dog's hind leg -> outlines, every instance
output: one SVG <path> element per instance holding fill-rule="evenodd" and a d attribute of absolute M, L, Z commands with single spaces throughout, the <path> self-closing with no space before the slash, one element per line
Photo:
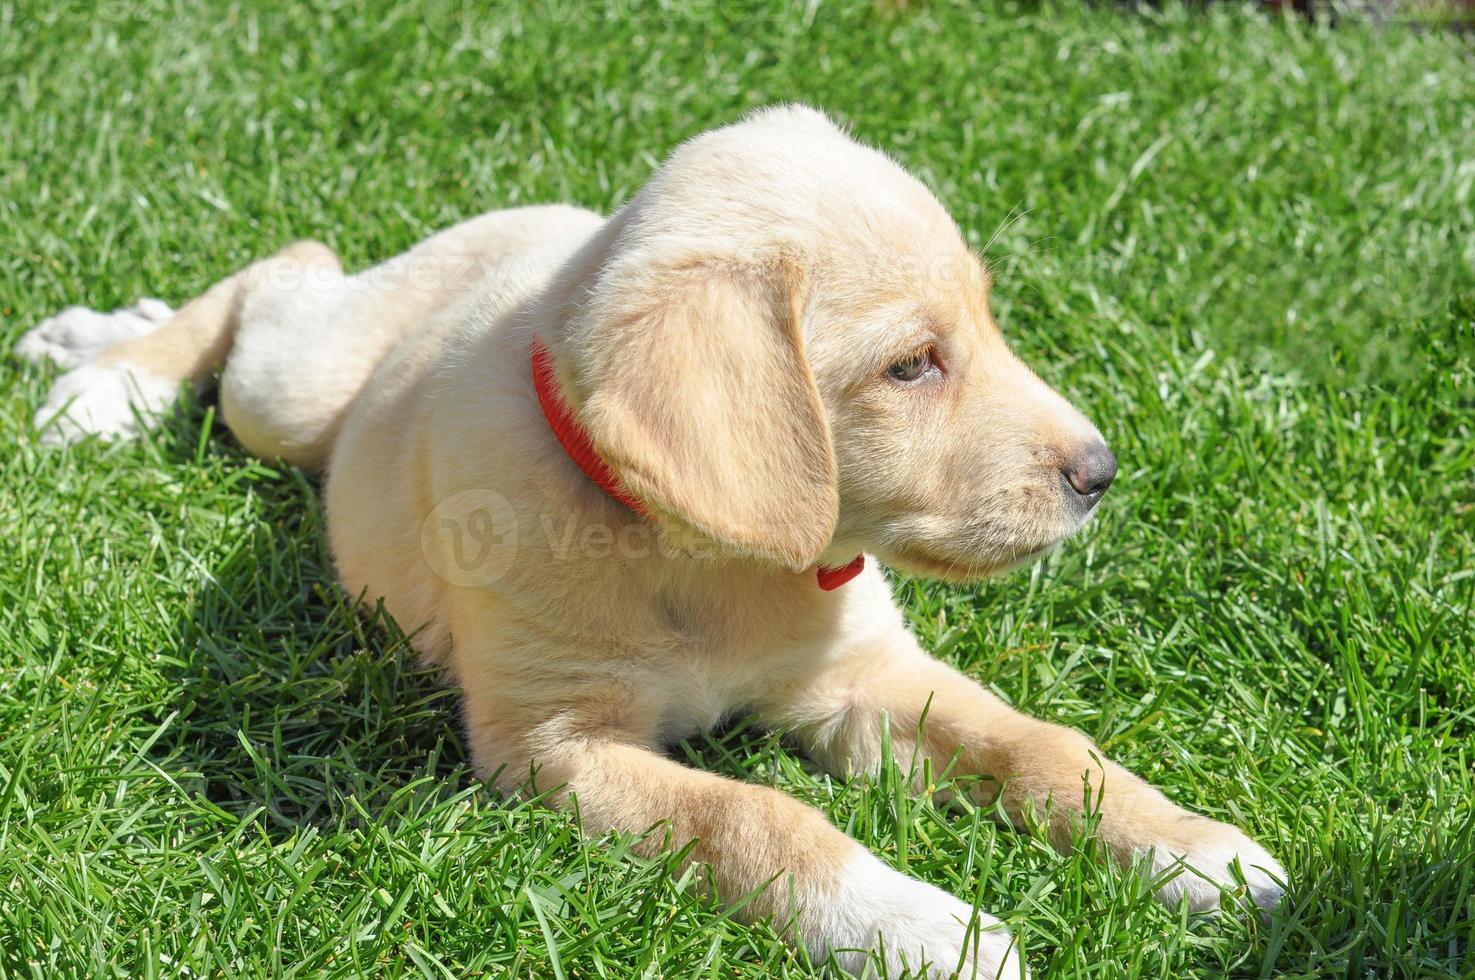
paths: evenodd
<path fill-rule="evenodd" d="M 47 356 L 72 369 L 57 379 L 35 419 L 43 442 L 69 442 L 94 434 L 112 438 L 134 436 L 140 420 L 147 424 L 167 411 L 184 382 L 204 389 L 231 349 L 244 303 L 253 290 L 311 270 L 342 278 L 332 251 L 317 243 L 302 241 L 223 280 L 170 316 L 158 301 L 140 302 L 137 310 L 103 315 L 75 308 L 39 326 L 18 343 L 17 352 L 30 357 Z"/>
<path fill-rule="evenodd" d="M 173 317 L 174 311 L 163 301 L 151 298 L 141 298 L 132 307 L 105 313 L 79 306 L 70 307 L 45 320 L 22 336 L 15 346 L 15 352 L 21 357 L 35 361 L 50 360 L 62 368 L 71 369 L 94 359 L 109 347 L 151 332 Z"/>
<path fill-rule="evenodd" d="M 242 302 L 235 342 L 221 379 L 221 412 L 234 435 L 255 454 L 313 468 L 325 465 L 345 418 L 376 369 L 407 335 L 452 325 L 462 303 L 476 299 L 493 270 L 559 240 L 583 238 L 603 222 L 594 213 L 562 204 L 508 209 L 485 214 L 444 230 L 397 257 L 352 276 L 343 276 L 324 256 L 300 255 L 293 276 L 255 284 Z"/>
<path fill-rule="evenodd" d="M 221 409 L 225 421 L 239 441 L 258 456 L 315 468 L 324 464 L 343 419 L 378 364 L 401 339 L 473 293 L 491 267 L 554 242 L 589 235 L 602 218 L 580 208 L 554 205 L 508 209 L 479 216 L 437 233 L 407 252 L 353 276 L 344 275 L 333 252 L 317 242 L 301 242 L 217 284 L 156 329 L 146 331 L 129 322 L 118 329 L 129 337 L 109 346 L 58 379 L 35 420 L 45 442 L 70 442 L 91 434 L 125 438 L 164 413 L 185 381 L 202 390 L 221 366 Z M 33 356 L 48 355 L 57 330 L 47 322 L 23 338 L 16 351 Z M 92 313 L 98 323 L 109 317 Z"/>

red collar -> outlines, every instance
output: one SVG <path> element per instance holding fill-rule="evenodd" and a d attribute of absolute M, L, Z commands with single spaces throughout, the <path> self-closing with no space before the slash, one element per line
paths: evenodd
<path fill-rule="evenodd" d="M 564 451 L 586 476 L 613 499 L 639 515 L 649 517 L 649 513 L 642 503 L 622 487 L 617 477 L 595 450 L 586 432 L 559 393 L 552 359 L 547 347 L 536 337 L 532 343 L 531 363 L 535 390 L 544 416 Z M 816 571 L 817 584 L 823 591 L 831 591 L 847 583 L 862 571 L 865 559 L 863 553 L 845 566 L 819 566 Z"/>

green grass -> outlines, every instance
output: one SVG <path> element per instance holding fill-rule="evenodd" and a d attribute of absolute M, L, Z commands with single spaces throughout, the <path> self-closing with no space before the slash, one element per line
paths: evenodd
<path fill-rule="evenodd" d="M 1028 712 L 1078 726 L 1186 806 L 1241 823 L 1286 861 L 1292 889 L 1272 922 L 1192 918 L 1147 899 L 1148 884 L 989 821 L 898 793 L 897 774 L 845 784 L 820 776 L 777 736 L 745 726 L 677 749 L 697 763 L 804 797 L 895 864 L 980 902 L 1020 932 L 1038 976 L 1475 976 L 1475 626 L 1475 48 L 1442 34 L 1312 29 L 1239 11 L 1137 13 L 1007 4 L 807 4 L 548 2 L 533 10 L 265 4 L 132 0 L 56 5 L 0 3 L 0 346 L 61 305 L 117 306 L 145 294 L 177 301 L 297 236 L 327 239 L 355 266 L 395 252 L 450 221 L 502 205 L 559 199 L 610 209 L 629 197 L 677 140 L 765 103 L 799 99 L 823 106 L 923 175 L 996 268 L 998 317 L 1021 352 L 1102 426 L 1123 467 L 1098 521 L 1044 565 L 971 590 L 903 580 L 899 587 L 920 635 Z M 0 976 L 217 976 L 804 977 L 819 972 L 764 927 L 738 926 L 700 898 L 692 878 L 632 856 L 619 842 L 581 843 L 570 818 L 528 802 L 504 803 L 470 777 L 453 695 L 415 665 L 394 626 L 364 621 L 332 584 L 320 505 L 309 477 L 250 460 L 199 405 L 141 443 L 41 451 L 28 424 L 52 372 L 0 362 Z"/>

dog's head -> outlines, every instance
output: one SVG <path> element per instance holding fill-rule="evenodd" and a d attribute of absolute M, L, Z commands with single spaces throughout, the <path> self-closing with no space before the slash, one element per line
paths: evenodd
<path fill-rule="evenodd" d="M 1053 547 L 1082 525 L 1114 476 L 1116 462 L 1094 426 L 1011 354 L 989 312 L 989 277 L 935 197 L 884 155 L 855 143 L 815 111 L 772 109 L 688 142 L 610 223 L 583 259 L 559 339 L 568 392 L 601 455 L 668 530 L 799 569 L 821 562 L 842 563 L 863 549 L 901 567 L 952 578 L 974 578 L 1016 565 Z"/>

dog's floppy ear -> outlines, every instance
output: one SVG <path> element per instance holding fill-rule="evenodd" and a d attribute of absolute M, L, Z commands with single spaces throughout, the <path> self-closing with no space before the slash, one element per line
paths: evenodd
<path fill-rule="evenodd" d="M 616 303 L 603 303 L 579 345 L 579 375 L 585 398 L 578 411 L 595 447 L 628 489 L 662 520 L 676 523 L 727 548 L 799 569 L 814 564 L 832 537 L 839 516 L 836 465 L 825 413 L 802 343 L 801 318 L 807 291 L 804 270 L 792 259 L 775 259 L 757 268 L 697 260 L 643 275 L 640 288 L 628 282 Z"/>

